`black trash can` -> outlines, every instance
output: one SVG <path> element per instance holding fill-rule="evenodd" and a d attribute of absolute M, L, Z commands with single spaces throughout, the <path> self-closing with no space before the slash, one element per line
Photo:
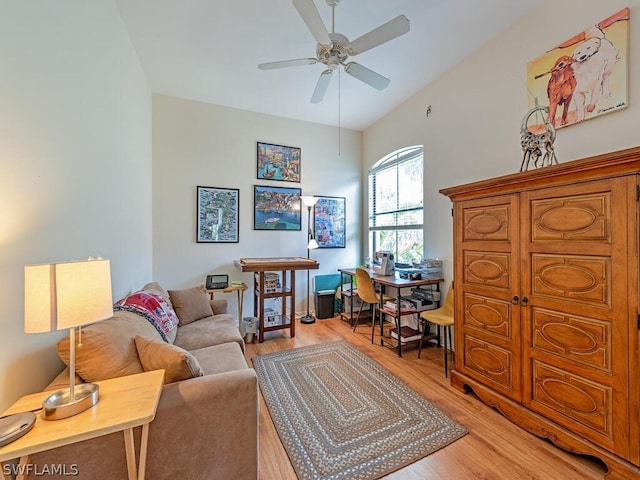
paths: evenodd
<path fill-rule="evenodd" d="M 319 319 L 325 319 L 330 318 L 334 316 L 335 290 L 321 290 L 316 292 L 315 299 L 315 305 L 316 317 Z"/>

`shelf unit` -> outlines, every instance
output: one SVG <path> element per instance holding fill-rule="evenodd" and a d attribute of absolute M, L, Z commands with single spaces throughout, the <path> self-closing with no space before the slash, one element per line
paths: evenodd
<path fill-rule="evenodd" d="M 264 271 L 254 272 L 254 314 L 260 321 L 259 343 L 263 342 L 264 338 L 264 332 L 271 331 L 280 330 L 289 328 L 291 337 L 295 337 L 295 321 L 293 321 L 295 316 L 295 270 L 283 270 L 279 272 L 281 285 L 276 292 L 267 292 L 265 286 L 265 277 L 268 272 Z M 282 299 L 282 309 L 279 315 L 265 315 L 265 301 L 269 299 Z M 286 313 L 291 312 L 290 316 Z M 275 320 L 268 320 L 272 318 Z"/>
<path fill-rule="evenodd" d="M 319 269 L 319 262 L 302 257 L 267 257 L 263 258 L 241 258 L 233 263 L 244 272 L 252 272 L 254 279 L 254 314 L 259 320 L 259 343 L 263 343 L 265 332 L 278 330 L 289 329 L 291 338 L 295 336 L 295 270 L 302 270 Z M 265 317 L 265 300 L 275 298 L 282 298 L 282 309 L 281 313 L 273 324 L 267 325 Z M 265 276 L 266 272 L 280 272 L 281 284 L 281 291 L 271 292 L 264 292 Z"/>

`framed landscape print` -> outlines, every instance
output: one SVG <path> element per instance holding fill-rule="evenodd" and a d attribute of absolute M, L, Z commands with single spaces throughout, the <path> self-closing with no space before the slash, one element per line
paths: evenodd
<path fill-rule="evenodd" d="M 301 188 L 295 188 L 262 186 L 254 185 L 254 230 L 301 230 Z"/>
<path fill-rule="evenodd" d="M 301 148 L 276 145 L 258 142 L 257 145 L 257 178 L 259 179 L 283 181 L 300 182 L 301 156 Z"/>
<path fill-rule="evenodd" d="M 316 196 L 318 199 L 314 207 L 314 230 L 315 238 L 320 248 L 345 248 L 345 223 L 346 201 L 345 197 L 334 197 Z"/>
<path fill-rule="evenodd" d="M 235 243 L 239 242 L 239 228 L 238 224 L 239 200 L 239 189 L 197 186 L 197 243 Z"/>

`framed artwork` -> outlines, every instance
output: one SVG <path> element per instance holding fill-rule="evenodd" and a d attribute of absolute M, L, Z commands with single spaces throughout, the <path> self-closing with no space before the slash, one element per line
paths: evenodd
<path fill-rule="evenodd" d="M 315 238 L 320 248 L 345 248 L 345 225 L 346 199 L 343 197 L 336 197 L 316 196 L 318 199 L 314 207 L 314 232 Z"/>
<path fill-rule="evenodd" d="M 529 105 L 532 109 L 536 104 L 548 106 L 550 119 L 556 129 L 567 126 L 628 107 L 629 24 L 630 8 L 625 8 L 561 43 L 527 64 L 527 87 L 530 93 Z M 544 129 L 542 118 L 529 128 L 533 133 L 541 133 Z"/>
<path fill-rule="evenodd" d="M 239 243 L 239 189 L 197 186 L 197 243 Z"/>
<path fill-rule="evenodd" d="M 275 187 L 254 185 L 254 230 L 301 230 L 301 189 L 297 188 Z"/>
<path fill-rule="evenodd" d="M 300 183 L 301 159 L 301 148 L 276 145 L 258 142 L 257 145 L 257 179 L 296 182 Z"/>

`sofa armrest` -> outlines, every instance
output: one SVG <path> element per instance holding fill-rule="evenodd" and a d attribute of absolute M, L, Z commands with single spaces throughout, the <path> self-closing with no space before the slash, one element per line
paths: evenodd
<path fill-rule="evenodd" d="M 223 314 L 227 313 L 227 308 L 228 304 L 226 299 L 214 299 L 210 301 L 210 302 L 214 315 Z"/>
<path fill-rule="evenodd" d="M 149 452 L 172 461 L 148 463 L 147 478 L 197 478 L 198 475 L 183 475 L 195 466 L 201 471 L 215 472 L 215 478 L 258 479 L 258 435 L 259 399 L 256 372 L 251 368 L 222 373 L 194 378 L 166 385 L 163 390 L 155 420 L 150 425 Z"/>

